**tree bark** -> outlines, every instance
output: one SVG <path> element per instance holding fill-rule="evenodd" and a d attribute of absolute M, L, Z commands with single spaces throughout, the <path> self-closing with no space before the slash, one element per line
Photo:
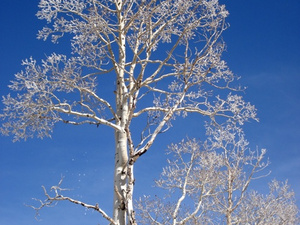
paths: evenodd
<path fill-rule="evenodd" d="M 232 220 L 233 204 L 233 179 L 234 179 L 232 174 L 231 172 L 231 168 L 228 168 L 228 174 L 229 172 L 228 177 L 228 204 L 226 212 L 227 225 L 232 225 Z"/>
<path fill-rule="evenodd" d="M 115 2 L 118 13 L 119 25 L 118 29 L 119 33 L 118 45 L 119 47 L 119 56 L 118 65 L 115 65 L 116 77 L 117 82 L 116 93 L 116 101 L 117 115 L 116 122 L 123 129 L 120 131 L 115 131 L 115 141 L 116 145 L 115 160 L 114 183 L 114 191 L 113 218 L 117 225 L 125 225 L 126 221 L 127 189 L 127 184 L 128 176 L 127 171 L 128 159 L 127 140 L 128 142 L 127 135 L 125 129 L 127 125 L 128 119 L 128 110 L 127 89 L 124 78 L 125 70 L 126 55 L 124 27 L 124 20 L 122 14 L 122 0 L 116 0 Z"/>
<path fill-rule="evenodd" d="M 114 191 L 113 218 L 116 223 L 120 225 L 125 225 L 126 221 L 126 195 L 127 173 L 127 163 L 128 159 L 127 150 L 127 138 L 125 133 L 124 132 L 116 131 L 115 134 L 116 149 L 115 156 L 115 160 L 114 183 Z"/>

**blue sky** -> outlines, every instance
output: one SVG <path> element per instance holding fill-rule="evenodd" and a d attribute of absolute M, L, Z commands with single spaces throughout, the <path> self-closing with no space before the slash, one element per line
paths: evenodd
<path fill-rule="evenodd" d="M 230 27 L 224 34 L 224 39 L 227 44 L 227 51 L 223 55 L 233 72 L 242 77 L 241 83 L 248 87 L 245 98 L 257 107 L 258 111 L 259 123 L 252 122 L 245 125 L 246 136 L 253 148 L 258 147 L 267 149 L 271 164 L 269 168 L 272 172 L 270 176 L 259 183 L 258 188 L 264 192 L 264 183 L 274 178 L 284 181 L 286 178 L 296 193 L 298 204 L 300 206 L 300 71 L 300 2 L 296 0 L 254 0 L 250 1 L 243 0 L 233 1 L 223 0 L 230 13 L 228 20 Z M 0 224 L 7 225 L 19 225 L 38 224 L 43 225 L 58 224 L 96 224 L 101 220 L 99 215 L 68 203 L 59 203 L 56 207 L 42 210 L 39 223 L 34 218 L 34 211 L 23 204 L 34 204 L 33 197 L 44 199 L 41 184 L 49 188 L 60 180 L 61 175 L 65 176 L 63 186 L 72 189 L 68 194 L 73 197 L 94 204 L 95 200 L 109 212 L 111 208 L 113 155 L 114 139 L 112 130 L 107 128 L 97 129 L 89 126 L 75 127 L 57 123 L 52 138 L 43 140 L 33 139 L 23 142 L 12 143 L 11 138 L 0 136 Z M 0 94 L 5 96 L 8 92 L 7 86 L 15 73 L 23 69 L 20 64 L 22 59 L 32 56 L 36 59 L 41 59 L 53 52 L 63 53 L 69 46 L 53 45 L 50 41 L 44 42 L 36 39 L 37 32 L 46 23 L 36 18 L 38 0 L 33 1 L 15 0 L 0 0 Z M 165 159 L 159 157 L 170 142 L 179 142 L 185 135 L 180 128 L 184 123 L 179 123 L 166 136 L 160 137 L 153 150 L 140 160 L 136 167 L 136 195 L 149 194 L 149 188 L 153 183 L 153 179 L 158 177 Z M 190 127 L 191 132 L 198 129 L 195 124 Z"/>

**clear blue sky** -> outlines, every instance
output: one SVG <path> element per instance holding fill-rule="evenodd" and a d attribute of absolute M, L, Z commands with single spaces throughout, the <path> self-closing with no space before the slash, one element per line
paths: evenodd
<path fill-rule="evenodd" d="M 275 177 L 280 180 L 288 179 L 290 184 L 296 193 L 296 197 L 300 206 L 300 55 L 300 0 L 239 0 L 233 1 L 223 0 L 230 13 L 228 20 L 231 26 L 224 34 L 224 38 L 228 46 L 224 56 L 233 72 L 242 77 L 241 83 L 248 87 L 245 98 L 257 107 L 260 123 L 248 123 L 245 128 L 247 137 L 253 147 L 267 148 L 271 164 L 269 168 L 272 172 L 270 176 L 258 185 L 259 190 L 264 190 L 262 185 Z M 64 186 L 72 189 L 69 195 L 92 204 L 97 202 L 109 212 L 111 208 L 113 155 L 114 151 L 113 132 L 107 128 L 97 129 L 93 127 L 74 127 L 59 123 L 55 128 L 52 139 L 46 139 L 42 140 L 34 139 L 23 142 L 12 143 L 10 137 L 0 137 L 0 225 L 23 225 L 34 224 L 47 225 L 54 224 L 58 225 L 67 224 L 77 225 L 88 224 L 97 224 L 101 216 L 68 203 L 60 203 L 54 208 L 45 209 L 41 211 L 40 223 L 34 220 L 34 212 L 31 208 L 25 207 L 24 204 L 33 204 L 32 197 L 44 199 L 41 184 L 50 187 L 58 182 L 61 175 L 65 176 Z M 7 86 L 15 73 L 22 69 L 20 61 L 31 56 L 38 60 L 54 51 L 62 53 L 69 48 L 59 45 L 54 45 L 49 41 L 45 42 L 36 40 L 36 32 L 46 23 L 36 18 L 38 0 L 27 1 L 21 0 L 0 0 L 0 95 L 5 95 L 9 92 Z M 179 141 L 183 138 L 179 123 L 169 134 L 159 139 L 159 143 L 152 147 L 156 149 L 141 159 L 136 168 L 137 172 L 136 195 L 149 194 L 149 186 L 153 184 L 153 179 L 158 177 L 165 160 L 159 157 L 168 144 Z M 192 132 L 197 127 L 191 127 Z"/>

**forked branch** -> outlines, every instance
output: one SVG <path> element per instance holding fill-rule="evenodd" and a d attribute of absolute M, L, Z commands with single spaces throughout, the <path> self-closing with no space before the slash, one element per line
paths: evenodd
<path fill-rule="evenodd" d="M 116 224 L 113 219 L 109 216 L 100 208 L 97 202 L 95 205 L 88 204 L 63 195 L 61 193 L 62 191 L 66 191 L 69 189 L 61 188 L 61 183 L 62 185 L 63 177 L 58 184 L 57 186 L 52 186 L 50 190 L 54 192 L 55 194 L 52 198 L 44 186 L 42 186 L 46 198 L 45 200 L 35 199 L 33 199 L 39 202 L 40 202 L 40 206 L 36 207 L 31 205 L 26 205 L 32 208 L 36 211 L 36 220 L 39 215 L 40 215 L 39 212 L 42 208 L 55 206 L 59 201 L 68 201 L 72 203 L 80 205 L 88 209 L 92 209 L 98 212 L 107 220 L 112 224 L 110 225 L 116 225 Z"/>

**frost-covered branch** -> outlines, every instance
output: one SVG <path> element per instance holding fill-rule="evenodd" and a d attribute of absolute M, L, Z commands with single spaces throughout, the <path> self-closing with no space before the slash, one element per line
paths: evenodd
<path fill-rule="evenodd" d="M 60 201 L 68 201 L 75 204 L 83 206 L 83 207 L 88 209 L 92 209 L 98 212 L 107 220 L 112 224 L 116 224 L 111 217 L 109 217 L 99 206 L 97 202 L 95 205 L 91 205 L 75 199 L 65 196 L 61 194 L 63 191 L 67 191 L 69 189 L 61 188 L 61 183 L 62 185 L 63 177 L 58 184 L 57 186 L 52 186 L 50 190 L 54 192 L 55 194 L 56 195 L 52 196 L 48 193 L 47 189 L 43 186 L 42 186 L 46 199 L 44 200 L 33 199 L 41 203 L 39 207 L 32 206 L 28 206 L 32 208 L 36 211 L 36 218 L 40 215 L 39 213 L 42 208 L 46 207 L 50 207 L 55 205 Z"/>

